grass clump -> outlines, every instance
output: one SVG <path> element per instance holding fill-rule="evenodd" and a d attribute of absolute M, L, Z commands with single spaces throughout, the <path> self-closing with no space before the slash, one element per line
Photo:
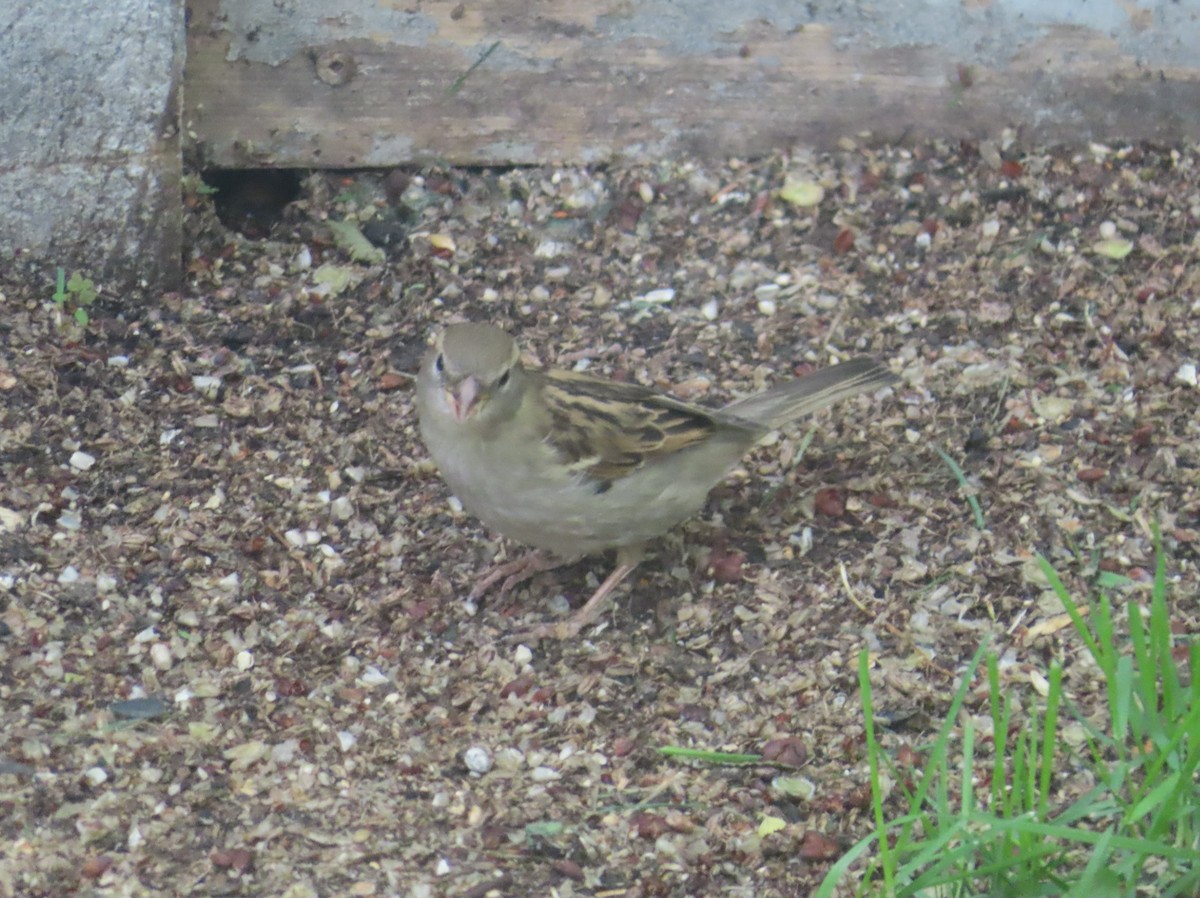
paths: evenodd
<path fill-rule="evenodd" d="M 883 752 L 877 739 L 866 653 L 859 660 L 876 831 L 856 845 L 832 867 L 816 895 L 829 896 L 858 859 L 874 852 L 855 894 L 949 898 L 960 896 L 1067 896 L 1095 898 L 1142 895 L 1194 897 L 1200 890 L 1200 676 L 1200 642 L 1177 646 L 1171 634 L 1164 558 L 1158 529 L 1154 529 L 1156 566 L 1148 610 L 1133 600 L 1127 603 L 1127 634 L 1118 631 L 1110 595 L 1103 589 L 1088 602 L 1076 601 L 1044 557 L 1040 565 L 1102 677 L 1105 688 L 1100 712 L 1088 718 L 1065 697 L 1061 665 L 1053 663 L 1029 707 L 1021 708 L 1002 684 L 996 658 L 981 646 L 967 668 L 936 737 L 924 751 L 920 769 L 900 771 Z M 993 753 L 990 760 L 980 752 L 980 733 L 962 706 L 981 666 L 986 668 Z M 897 784 L 904 811 L 889 820 L 885 807 L 889 779 Z M 1056 789 L 1068 775 L 1090 785 L 1080 794 L 1064 797 Z"/>

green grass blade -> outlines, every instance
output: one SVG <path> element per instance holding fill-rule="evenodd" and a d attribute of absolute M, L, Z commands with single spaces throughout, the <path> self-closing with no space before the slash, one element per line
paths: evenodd
<path fill-rule="evenodd" d="M 972 490 L 963 470 L 956 460 L 938 446 L 934 445 L 933 449 L 939 456 L 951 471 L 962 491 L 968 504 L 972 511 L 977 529 L 986 530 L 986 525 L 981 507 L 975 494 Z"/>

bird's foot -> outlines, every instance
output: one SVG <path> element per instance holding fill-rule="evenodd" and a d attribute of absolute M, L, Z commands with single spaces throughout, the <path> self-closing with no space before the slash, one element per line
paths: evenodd
<path fill-rule="evenodd" d="M 496 565 L 476 582 L 469 595 L 471 601 L 477 601 L 497 583 L 502 581 L 499 591 L 500 596 L 507 595 L 516 586 L 541 572 L 551 570 L 561 566 L 564 562 L 549 558 L 539 551 L 531 551 L 512 561 Z"/>
<path fill-rule="evenodd" d="M 637 560 L 626 560 L 618 565 L 581 608 L 565 620 L 540 625 L 515 632 L 512 638 L 518 642 L 548 639 L 564 640 L 573 639 L 587 626 L 595 620 L 607 599 L 615 589 L 637 566 Z"/>

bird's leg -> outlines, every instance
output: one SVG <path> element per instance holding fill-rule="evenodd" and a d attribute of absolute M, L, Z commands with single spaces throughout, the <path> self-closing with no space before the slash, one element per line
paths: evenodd
<path fill-rule="evenodd" d="M 519 558 L 509 562 L 495 565 L 481 578 L 476 582 L 469 595 L 470 601 L 476 601 L 498 582 L 503 581 L 499 591 L 501 596 L 508 594 L 514 587 L 541 572 L 551 570 L 561 566 L 566 562 L 550 558 L 536 550 L 524 554 Z"/>
<path fill-rule="evenodd" d="M 547 638 L 568 639 L 576 637 L 582 629 L 594 620 L 610 595 L 615 589 L 639 564 L 643 556 L 643 546 L 637 546 L 618 548 L 616 567 L 600 585 L 584 605 L 566 620 L 558 623 L 545 624 L 526 631 L 526 635 L 532 638 Z"/>

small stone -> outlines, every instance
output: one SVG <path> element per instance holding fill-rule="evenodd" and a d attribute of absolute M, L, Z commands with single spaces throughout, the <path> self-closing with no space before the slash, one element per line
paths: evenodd
<path fill-rule="evenodd" d="M 480 746 L 472 746 L 465 751 L 463 757 L 464 763 L 470 772 L 480 775 L 489 772 L 493 765 L 493 760 L 490 753 L 484 748 Z"/>
<path fill-rule="evenodd" d="M 192 383 L 196 393 L 209 399 L 213 399 L 217 397 L 222 382 L 221 378 L 207 375 L 195 375 L 192 379 Z"/>
<path fill-rule="evenodd" d="M 66 530 L 77 531 L 82 528 L 82 520 L 79 512 L 74 509 L 68 509 L 61 512 L 56 523 L 58 527 Z"/>
<path fill-rule="evenodd" d="M 160 670 L 166 670 L 170 669 L 173 663 L 172 654 L 168 645 L 162 642 L 158 642 L 151 646 L 150 653 L 151 661 L 154 667 Z"/>
<path fill-rule="evenodd" d="M 331 504 L 331 512 L 334 518 L 340 521 L 346 521 L 351 519 L 354 515 L 354 506 L 352 501 L 346 496 L 338 496 Z"/>
<path fill-rule="evenodd" d="M 568 248 L 567 244 L 560 241 L 546 239 L 541 241 L 536 247 L 533 254 L 535 258 L 546 259 L 550 259 L 555 258 L 567 252 Z"/>
<path fill-rule="evenodd" d="M 108 777 L 107 773 L 103 768 L 96 766 L 85 771 L 84 778 L 89 785 L 96 786 L 100 785 L 107 781 Z"/>
<path fill-rule="evenodd" d="M 388 677 L 376 667 L 368 664 L 359 680 L 368 687 L 375 687 L 389 683 L 390 681 Z"/>
<path fill-rule="evenodd" d="M 75 469 L 83 471 L 89 470 L 96 462 L 95 457 L 87 453 L 80 451 L 75 451 L 71 456 L 68 463 Z"/>

